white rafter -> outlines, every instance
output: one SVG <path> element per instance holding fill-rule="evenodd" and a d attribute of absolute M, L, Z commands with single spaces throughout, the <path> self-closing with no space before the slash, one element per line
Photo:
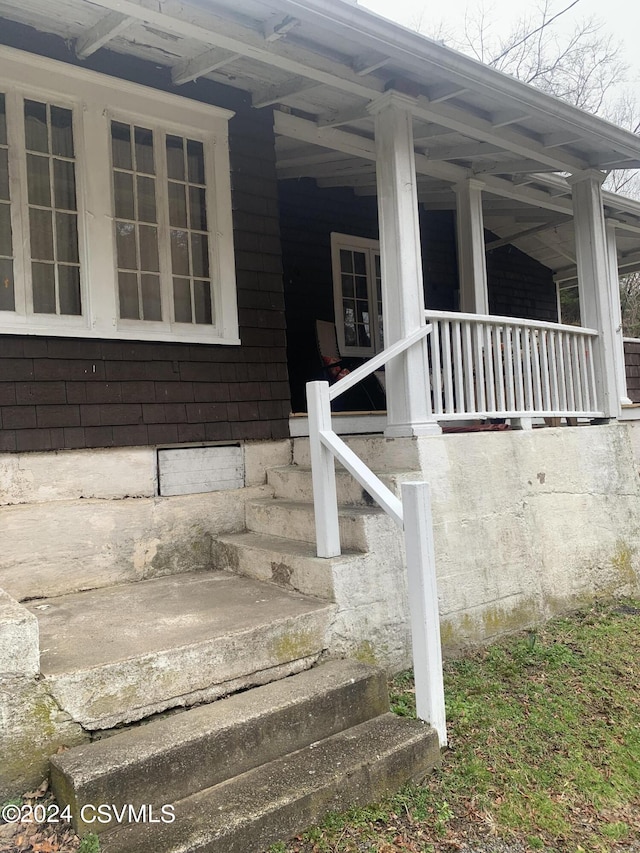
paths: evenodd
<path fill-rule="evenodd" d="M 107 15 L 87 31 L 82 37 L 77 40 L 75 49 L 77 57 L 84 60 L 102 47 L 126 29 L 131 24 L 131 19 L 126 15 L 121 14 L 120 12 L 114 11 Z"/>

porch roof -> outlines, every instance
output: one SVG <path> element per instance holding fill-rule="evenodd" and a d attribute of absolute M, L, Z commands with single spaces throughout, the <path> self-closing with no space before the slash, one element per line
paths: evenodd
<path fill-rule="evenodd" d="M 170 0 L 161 3 L 133 0 L 0 0 L 0 16 L 58 35 L 72 42 L 80 60 L 104 47 L 170 67 L 176 87 L 204 77 L 248 91 L 256 109 L 274 105 L 279 177 L 311 177 L 325 185 L 350 186 L 362 194 L 375 193 L 375 156 L 372 119 L 366 106 L 391 87 L 414 96 L 414 129 L 420 200 L 429 208 L 454 208 L 454 184 L 473 176 L 485 182 L 485 227 L 552 267 L 563 280 L 572 278 L 574 265 L 570 189 L 559 173 L 640 167 L 640 138 L 431 40 L 344 0 Z M 607 193 L 607 212 L 619 222 L 619 249 L 629 269 L 639 267 L 640 205 Z"/>

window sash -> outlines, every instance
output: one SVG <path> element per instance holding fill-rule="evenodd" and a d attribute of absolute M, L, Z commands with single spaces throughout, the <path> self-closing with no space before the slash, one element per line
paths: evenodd
<path fill-rule="evenodd" d="M 381 281 L 378 275 L 380 252 L 378 240 L 333 233 L 331 237 L 335 317 L 339 348 L 341 355 L 370 356 L 383 349 L 381 286 Z M 355 333 L 351 333 L 345 321 L 345 309 L 351 310 Z M 355 268 L 355 257 L 363 258 L 359 268 Z M 354 264 L 349 264 L 349 258 L 353 258 Z"/>
<path fill-rule="evenodd" d="M 0 46 L 0 93 L 5 93 L 8 141 L 0 149 L 9 151 L 10 203 L 12 258 L 1 255 L 0 262 L 12 262 L 15 297 L 14 310 L 3 310 L 0 301 L 0 333 L 28 333 L 147 340 L 169 340 L 202 343 L 239 343 L 231 210 L 231 196 L 227 134 L 230 111 L 76 68 L 65 64 Z M 118 308 L 117 256 L 113 218 L 110 143 L 110 119 L 156 129 L 163 144 L 167 133 L 204 145 L 207 235 L 202 227 L 189 228 L 191 264 L 189 283 L 192 306 L 206 282 L 210 290 L 209 300 L 200 295 L 199 308 L 193 307 L 191 322 L 176 322 L 173 306 L 173 285 L 170 256 L 164 267 L 160 247 L 163 311 L 161 318 L 148 320 L 120 319 Z M 73 110 L 78 218 L 78 258 L 81 275 L 82 316 L 33 313 L 29 207 L 26 198 L 27 178 L 23 107 L 24 99 L 52 104 Z M 156 181 L 167 195 L 165 167 L 163 179 L 157 174 Z M 195 180 L 188 181 L 194 192 L 200 189 Z M 193 266 L 197 251 L 201 262 Z M 4 281 L 0 276 L 0 298 Z"/>

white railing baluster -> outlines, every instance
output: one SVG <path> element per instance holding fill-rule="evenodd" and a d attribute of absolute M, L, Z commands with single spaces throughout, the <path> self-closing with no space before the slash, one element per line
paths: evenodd
<path fill-rule="evenodd" d="M 513 350 L 513 332 L 518 330 L 513 330 L 511 326 L 504 326 L 504 351 L 506 363 L 506 411 L 516 411 L 518 407 L 516 406 L 515 391 L 514 357 Z"/>
<path fill-rule="evenodd" d="M 587 338 L 587 356 L 589 367 L 589 373 L 591 392 L 591 398 L 595 409 L 597 410 L 599 403 L 597 393 L 597 387 L 593 354 L 593 338 Z"/>
<path fill-rule="evenodd" d="M 477 411 L 475 392 L 474 377 L 475 373 L 472 341 L 471 332 L 471 326 L 469 322 L 463 323 L 463 358 L 465 389 L 465 397 L 466 401 L 465 412 L 470 413 Z"/>
<path fill-rule="evenodd" d="M 474 333 L 474 365 L 476 392 L 476 403 L 478 412 L 484 412 L 486 407 L 485 382 L 484 357 L 484 337 L 483 332 L 484 328 L 482 323 L 476 323 L 472 331 Z"/>
<path fill-rule="evenodd" d="M 526 411 L 525 385 L 524 376 L 524 355 L 522 343 L 522 338 L 525 331 L 521 328 L 514 328 L 515 348 L 515 361 L 516 383 L 515 387 L 516 397 L 516 410 L 522 412 Z"/>
<path fill-rule="evenodd" d="M 534 410 L 540 411 L 544 411 L 545 407 L 543 403 L 542 392 L 541 366 L 540 359 L 540 348 L 539 331 L 532 329 L 531 339 L 532 367 L 534 394 Z"/>
<path fill-rule="evenodd" d="M 561 411 L 569 411 L 568 403 L 565 358 L 564 332 L 559 332 L 557 338 L 557 359 L 559 367 L 559 407 Z"/>
<path fill-rule="evenodd" d="M 506 407 L 504 373 L 504 344 L 503 340 L 504 328 L 505 327 L 497 326 L 493 326 L 493 346 L 494 368 L 497 401 L 496 402 L 498 410 L 504 411 Z"/>
<path fill-rule="evenodd" d="M 587 411 L 595 409 L 595 401 L 591 399 L 587 360 L 586 355 L 586 350 L 585 341 L 581 339 L 576 341 L 576 345 L 579 349 L 582 396 L 582 408 Z"/>
<path fill-rule="evenodd" d="M 531 361 L 531 329 L 527 327 L 523 329 L 524 337 L 524 353 L 525 395 L 525 409 L 528 413 L 535 409 L 533 393 L 533 381 Z"/>
<path fill-rule="evenodd" d="M 454 383 L 455 407 L 452 413 L 456 412 L 460 414 L 466 413 L 467 409 L 465 401 L 465 385 L 463 365 L 462 342 L 462 323 L 455 321 L 452 324 L 453 348 L 454 372 Z"/>
<path fill-rule="evenodd" d="M 487 323 L 484 327 L 484 349 L 485 359 L 484 357 L 485 368 L 487 397 L 486 406 L 488 411 L 493 412 L 497 409 L 495 385 L 494 357 L 492 335 L 492 326 Z"/>
<path fill-rule="evenodd" d="M 564 337 L 565 373 L 565 377 L 566 381 L 565 385 L 567 397 L 567 409 L 570 411 L 575 411 L 576 407 L 575 388 L 574 384 L 571 339 L 567 333 Z"/>
<path fill-rule="evenodd" d="M 442 381 L 440 347 L 440 330 L 439 323 L 435 321 L 430 337 L 431 369 L 432 401 L 433 413 L 437 415 L 442 414 L 443 410 Z"/>
<path fill-rule="evenodd" d="M 578 348 L 576 338 L 572 336 L 571 343 L 572 373 L 573 374 L 575 406 L 576 410 L 583 410 L 583 398 L 581 384 L 580 361 Z"/>
<path fill-rule="evenodd" d="M 557 334 L 553 331 L 548 331 L 548 356 L 549 366 L 550 388 L 551 399 L 550 404 L 550 408 L 557 412 L 560 408 L 559 391 L 559 379 L 558 364 L 556 352 L 557 340 Z"/>
<path fill-rule="evenodd" d="M 548 338 L 547 331 L 543 329 L 539 334 L 538 341 L 538 346 L 540 354 L 541 363 L 540 367 L 542 380 L 542 410 L 552 410 L 550 381 L 549 372 L 548 343 Z"/>
<path fill-rule="evenodd" d="M 447 413 L 455 413 L 454 386 L 453 380 L 452 357 L 451 324 L 449 321 L 442 321 L 442 333 L 441 340 L 442 344 L 443 366 L 444 390 L 444 411 Z"/>

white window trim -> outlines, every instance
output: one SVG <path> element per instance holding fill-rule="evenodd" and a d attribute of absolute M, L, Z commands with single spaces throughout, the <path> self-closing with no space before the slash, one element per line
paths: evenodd
<path fill-rule="evenodd" d="M 21 98 L 45 101 L 73 109 L 82 305 L 82 317 L 62 315 L 31 315 L 0 311 L 0 334 L 21 334 L 239 345 L 228 138 L 228 122 L 233 112 L 6 47 L 0 45 L 0 89 L 7 94 L 11 198 L 16 306 L 25 307 L 25 269 L 28 263 L 28 227 L 20 185 L 24 186 L 24 175 L 17 173 L 15 163 L 23 161 L 24 141 Z M 208 220 L 210 237 L 212 304 L 216 325 L 126 320 L 118 319 L 115 233 L 113 225 L 110 126 L 111 118 L 162 129 L 166 132 L 201 140 L 205 145 Z"/>
<path fill-rule="evenodd" d="M 365 357 L 374 355 L 378 349 L 377 295 L 375 289 L 375 270 L 372 264 L 372 253 L 380 254 L 380 241 L 336 232 L 331 232 L 331 241 L 332 271 L 333 282 L 335 322 L 340 356 L 360 356 Z M 340 260 L 340 249 L 361 251 L 367 251 L 366 263 L 368 294 L 370 310 L 371 335 L 372 345 L 368 347 L 348 346 L 345 341 L 343 310 L 342 280 Z"/>

